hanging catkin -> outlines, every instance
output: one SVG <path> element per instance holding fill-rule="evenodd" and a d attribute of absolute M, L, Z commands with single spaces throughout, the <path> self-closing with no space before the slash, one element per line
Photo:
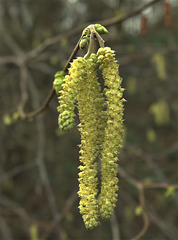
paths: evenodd
<path fill-rule="evenodd" d="M 59 96 L 59 108 L 58 106 L 59 115 L 58 122 L 61 129 L 67 132 L 73 128 L 75 115 L 74 111 L 76 106 L 78 107 L 78 114 L 80 122 L 78 126 L 81 136 L 81 142 L 79 146 L 79 158 L 80 162 L 78 178 L 79 182 L 79 189 L 78 194 L 80 198 L 79 205 L 79 209 L 86 227 L 92 229 L 98 226 L 101 220 L 107 220 L 112 216 L 118 196 L 118 179 L 117 174 L 118 158 L 118 154 L 122 146 L 123 130 L 123 104 L 125 100 L 122 95 L 124 90 L 121 86 L 122 80 L 118 72 L 118 64 L 115 58 L 115 52 L 108 47 L 99 47 L 97 54 L 91 53 L 92 46 L 84 58 L 80 57 L 76 58 L 71 64 L 69 69 L 69 73 L 64 77 L 64 72 L 59 72 L 55 77 L 54 85 L 56 92 Z M 82 48 L 91 43 L 90 40 L 93 42 L 92 36 L 98 37 L 100 44 L 103 45 L 103 42 L 98 33 L 106 33 L 107 29 L 96 23 L 94 26 L 88 27 L 83 31 L 83 36 L 78 47 Z M 97 76 L 99 68 L 101 70 L 104 86 L 103 92 Z"/>
<path fill-rule="evenodd" d="M 118 183 L 117 172 L 118 153 L 122 145 L 123 127 L 123 102 L 125 101 L 122 97 L 124 88 L 121 88 L 121 84 L 122 80 L 118 73 L 118 65 L 116 61 L 114 52 L 108 47 L 98 49 L 98 61 L 102 70 L 103 77 L 105 85 L 105 90 L 107 110 L 107 125 L 105 129 L 104 140 L 102 149 L 103 149 L 101 156 L 101 192 L 99 200 L 100 211 L 100 215 L 103 220 L 105 220 L 111 217 L 117 200 Z"/>

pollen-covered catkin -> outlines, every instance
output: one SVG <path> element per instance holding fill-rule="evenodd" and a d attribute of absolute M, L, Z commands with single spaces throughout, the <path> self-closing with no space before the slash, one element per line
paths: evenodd
<path fill-rule="evenodd" d="M 96 55 L 92 54 L 89 59 L 86 60 L 87 66 L 86 64 L 87 82 L 86 82 L 85 78 L 80 84 L 78 93 L 77 97 L 79 113 L 79 117 L 80 121 L 79 128 L 81 134 L 80 155 L 80 161 L 82 164 L 79 168 L 81 172 L 79 174 L 79 189 L 78 193 L 80 197 L 79 209 L 84 221 L 86 228 L 92 229 L 100 224 L 99 217 L 99 209 L 97 197 L 98 193 L 97 163 L 96 160 L 99 153 L 98 145 L 99 145 L 98 139 L 100 138 L 101 134 L 100 132 L 103 128 L 104 116 L 100 118 L 104 107 L 104 99 L 98 82 L 96 74 L 97 64 Z"/>
<path fill-rule="evenodd" d="M 63 85 L 62 86 L 62 90 L 58 92 L 60 95 L 58 99 L 59 99 L 59 103 L 58 110 L 59 114 L 58 121 L 59 126 L 63 131 L 67 132 L 69 131 L 73 128 L 74 124 L 74 119 L 75 115 L 74 111 L 75 107 L 75 100 L 77 93 L 77 86 L 79 83 L 81 79 L 85 78 L 85 64 L 82 57 L 78 57 L 78 58 L 74 60 L 69 69 L 69 74 L 65 76 Z"/>
<path fill-rule="evenodd" d="M 90 99 L 92 107 L 93 110 L 95 114 L 96 126 L 96 135 L 97 137 L 96 148 L 98 155 L 99 157 L 100 155 L 102 150 L 102 146 L 104 139 L 104 130 L 106 126 L 106 118 L 107 120 L 106 111 L 106 106 L 105 99 L 101 90 L 101 87 L 99 82 L 98 81 L 97 72 L 98 68 L 97 55 L 93 53 L 93 55 L 92 53 L 87 61 L 87 66 L 88 70 L 89 78 L 91 89 Z"/>
<path fill-rule="evenodd" d="M 123 94 L 123 88 L 121 88 L 121 79 L 118 72 L 118 65 L 116 61 L 114 52 L 108 47 L 100 48 L 97 53 L 98 57 L 98 62 L 102 71 L 105 87 L 106 103 L 107 111 L 106 109 L 107 117 L 107 125 L 105 129 L 105 137 L 102 148 L 101 161 L 101 191 L 99 199 L 100 215 L 103 220 L 107 220 L 112 216 L 114 208 L 115 207 L 118 195 L 118 180 L 117 175 L 118 157 L 118 153 L 122 145 L 123 127 L 123 102 L 126 101 L 122 98 Z"/>

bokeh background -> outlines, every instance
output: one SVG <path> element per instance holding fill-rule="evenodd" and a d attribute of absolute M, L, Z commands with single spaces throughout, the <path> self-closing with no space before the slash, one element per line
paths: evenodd
<path fill-rule="evenodd" d="M 178 187 L 178 46 L 178 0 L 169 0 L 171 16 L 168 7 L 165 14 L 165 1 L 125 0 L 93 0 L 89 1 L 79 0 L 0 0 L 0 240 L 47 240 L 56 239 L 69 240 L 73 239 L 78 240 L 120 240 L 131 239 L 136 236 L 140 239 L 155 239 L 159 240 L 170 239 L 178 239 L 178 230 L 176 226 L 178 219 L 178 195 L 175 191 Z M 103 35 L 106 44 L 116 51 L 116 56 L 120 65 L 120 74 L 123 79 L 123 86 L 126 90 L 123 96 L 128 100 L 125 104 L 125 135 L 123 151 L 119 155 L 119 197 L 114 215 L 110 220 L 94 230 L 86 230 L 78 209 L 78 168 L 79 164 L 78 155 L 80 137 L 77 127 L 78 119 L 73 131 L 64 135 L 58 130 L 57 96 L 55 94 L 46 109 L 35 117 L 23 120 L 23 112 L 28 113 L 38 109 L 43 103 L 51 89 L 55 73 L 63 69 L 81 34 L 83 28 L 92 23 L 99 23 L 104 20 L 109 31 L 108 35 Z M 109 20 L 114 17 L 118 18 L 126 15 L 148 2 L 154 2 L 151 6 L 138 14 L 121 21 L 111 24 Z M 77 56 L 83 56 L 86 50 L 80 50 Z"/>

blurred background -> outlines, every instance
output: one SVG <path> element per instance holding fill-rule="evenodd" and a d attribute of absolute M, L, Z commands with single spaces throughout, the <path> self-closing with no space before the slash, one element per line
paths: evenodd
<path fill-rule="evenodd" d="M 79 0 L 0 0 L 0 240 L 49 240 L 53 239 L 100 240 L 117 240 L 132 239 L 136 234 L 139 240 L 143 233 L 143 239 L 178 239 L 178 230 L 175 225 L 178 220 L 178 195 L 175 191 L 178 187 L 178 75 L 178 1 L 170 0 L 170 10 L 166 1 L 126 0 L 93 0 L 89 1 Z M 52 86 L 55 73 L 63 69 L 82 32 L 83 28 L 92 23 L 102 23 L 103 19 L 110 34 L 104 35 L 105 44 L 116 51 L 116 56 L 120 65 L 120 74 L 123 79 L 123 86 L 126 90 L 124 97 L 128 100 L 125 104 L 125 134 L 124 147 L 119 156 L 119 197 L 114 215 L 110 220 L 94 230 L 86 230 L 78 209 L 78 169 L 79 163 L 78 156 L 80 137 L 77 127 L 78 119 L 73 131 L 64 135 L 58 130 L 57 96 L 55 94 L 46 109 L 35 117 L 23 120 L 24 113 L 32 112 L 40 107 L 48 95 Z M 138 14 L 121 21 L 112 24 L 109 20 L 114 17 L 118 18 L 126 15 L 148 2 L 155 3 Z M 80 50 L 77 55 L 84 56 L 86 50 Z"/>

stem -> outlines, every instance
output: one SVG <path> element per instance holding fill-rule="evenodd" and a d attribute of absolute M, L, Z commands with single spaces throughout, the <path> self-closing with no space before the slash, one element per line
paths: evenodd
<path fill-rule="evenodd" d="M 99 44 L 99 46 L 103 48 L 104 46 L 104 41 L 100 35 L 95 29 L 94 25 L 92 24 L 87 27 L 90 29 L 90 40 L 88 49 L 87 54 L 83 57 L 86 59 L 88 59 L 91 54 L 94 53 L 95 45 L 95 40 L 97 40 Z"/>
<path fill-rule="evenodd" d="M 41 107 L 36 110 L 29 113 L 25 113 L 23 108 L 25 107 L 23 105 L 19 112 L 21 119 L 27 119 L 35 117 L 37 115 L 43 111 L 48 107 L 49 103 L 54 95 L 55 93 L 55 91 L 52 87 L 47 97 L 43 103 Z M 84 57 L 86 59 L 94 52 L 95 42 L 95 40 L 97 40 L 99 44 L 100 47 L 104 47 L 104 41 L 100 35 L 95 29 L 94 24 L 92 24 L 87 27 L 88 28 L 90 29 L 90 38 L 89 47 L 87 53 Z M 80 38 L 72 52 L 72 53 L 67 61 L 63 71 L 67 73 L 70 63 L 75 57 L 80 48 L 79 45 L 85 33 L 85 28 Z"/>

